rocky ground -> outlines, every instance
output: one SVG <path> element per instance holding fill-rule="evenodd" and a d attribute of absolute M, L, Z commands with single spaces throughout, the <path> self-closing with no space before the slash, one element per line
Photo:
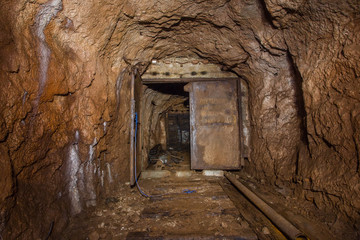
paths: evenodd
<path fill-rule="evenodd" d="M 138 189 L 126 185 L 118 189 L 112 196 L 105 199 L 95 208 L 91 208 L 72 219 L 60 239 L 87 239 L 91 240 L 108 239 L 248 239 L 281 240 L 287 239 L 276 226 L 250 202 L 224 177 L 213 177 L 205 176 L 200 172 L 192 172 L 188 177 L 176 177 L 176 173 L 165 177 L 140 179 L 139 184 L 143 192 L 152 197 L 148 198 L 141 195 Z M 278 186 L 276 189 L 270 188 L 264 183 L 254 181 L 251 177 L 238 173 L 238 179 L 265 201 L 280 214 L 284 216 L 311 239 L 325 240 L 332 239 L 356 239 L 356 233 L 352 232 L 350 226 L 346 234 L 340 230 L 344 228 L 342 219 L 338 219 L 334 214 L 323 212 L 307 201 L 298 202 L 291 195 L 291 187 Z M 148 176 L 158 176 L 156 174 Z M 320 223 L 317 219 L 322 219 Z"/>
<path fill-rule="evenodd" d="M 206 177 L 198 173 L 189 178 L 170 177 L 166 178 L 141 180 L 140 184 L 145 193 L 154 196 L 150 198 L 142 197 L 136 188 L 131 189 L 127 186 L 119 189 L 113 196 L 108 198 L 92 212 L 84 213 L 72 220 L 68 229 L 64 235 L 65 239 L 128 239 L 220 239 L 257 239 L 257 235 L 251 229 L 248 222 L 244 219 L 222 188 L 219 183 L 224 178 Z"/>

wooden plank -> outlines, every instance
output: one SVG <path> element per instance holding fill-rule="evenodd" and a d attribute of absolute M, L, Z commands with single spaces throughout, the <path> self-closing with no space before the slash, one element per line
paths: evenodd
<path fill-rule="evenodd" d="M 135 183 L 134 163 L 134 143 L 135 129 L 134 130 L 135 123 L 134 125 L 135 117 L 135 108 L 134 91 L 135 85 L 134 87 L 135 78 L 135 74 L 133 71 L 131 79 L 130 95 L 131 107 L 130 130 L 130 175 L 130 185 L 134 185 Z"/>
<path fill-rule="evenodd" d="M 145 116 L 146 106 L 146 98 L 144 97 L 142 97 L 141 102 L 141 107 L 142 105 L 140 112 L 141 110 L 140 126 L 139 126 L 141 130 L 141 138 L 139 139 L 141 143 L 140 149 L 141 151 L 141 159 L 142 163 L 141 170 L 143 170 L 147 169 L 148 165 L 148 154 L 146 146 L 147 142 L 146 144 L 144 137 L 143 137 L 145 133 L 146 135 L 144 128 Z M 146 85 L 142 85 L 142 94 L 146 92 L 144 91 L 148 88 L 147 87 Z"/>
<path fill-rule="evenodd" d="M 137 161 L 136 168 L 137 176 L 135 177 L 139 177 L 140 174 L 142 169 L 143 164 L 142 163 L 142 151 L 141 153 L 142 145 L 142 133 L 141 129 L 142 123 L 142 111 L 141 113 L 142 105 L 142 93 L 143 95 L 142 86 L 143 86 L 141 80 L 140 76 L 137 72 L 135 76 L 134 87 L 134 93 L 135 107 L 135 111 L 137 114 L 138 119 L 137 132 L 137 142 L 135 147 L 134 145 L 135 151 L 134 149 L 136 156 L 136 163 Z"/>
<path fill-rule="evenodd" d="M 243 152 L 244 146 L 243 148 L 244 142 L 243 129 L 243 125 L 242 106 L 242 102 L 241 85 L 241 81 L 239 78 L 237 81 L 237 100 L 238 114 L 239 136 L 239 140 L 240 158 L 240 166 L 244 168 L 245 164 Z"/>

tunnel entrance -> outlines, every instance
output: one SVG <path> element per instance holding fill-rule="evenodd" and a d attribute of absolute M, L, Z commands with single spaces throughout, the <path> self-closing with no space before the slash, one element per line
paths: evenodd
<path fill-rule="evenodd" d="M 144 121 L 141 127 L 143 134 L 142 168 L 143 175 L 154 173 L 150 171 L 190 171 L 190 125 L 189 102 L 189 93 L 184 90 L 185 83 L 152 83 L 143 85 L 144 91 L 143 90 L 142 109 L 139 111 L 142 112 L 144 117 L 142 120 Z"/>
<path fill-rule="evenodd" d="M 154 61 L 143 75 L 134 77 L 134 110 L 138 117 L 136 136 L 138 143 L 131 151 L 136 152 L 135 158 L 139 160 L 131 168 L 131 183 L 135 183 L 134 176 L 138 177 L 142 170 L 144 176 L 148 170 L 239 170 L 244 164 L 244 160 L 247 156 L 248 129 L 247 120 L 247 102 L 245 98 L 247 94 L 242 90 L 241 81 L 235 74 L 221 70 L 220 66 L 191 59 L 168 59 L 160 62 Z M 133 172 L 135 165 L 137 170 L 135 174 Z"/>

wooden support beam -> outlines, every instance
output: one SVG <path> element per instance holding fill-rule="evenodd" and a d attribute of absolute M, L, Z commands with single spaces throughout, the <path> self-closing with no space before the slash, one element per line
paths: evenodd
<path fill-rule="evenodd" d="M 134 94 L 135 88 L 135 74 L 136 73 L 132 72 L 131 82 L 130 95 L 131 112 L 130 133 L 130 184 L 132 187 L 135 183 L 135 170 L 134 155 L 136 154 L 134 149 L 135 127 L 135 122 L 134 124 L 135 118 L 135 93 Z"/>
<path fill-rule="evenodd" d="M 143 84 L 165 83 L 185 83 L 192 82 L 211 81 L 222 81 L 239 79 L 236 77 L 231 77 L 227 78 L 143 78 L 142 80 Z"/>

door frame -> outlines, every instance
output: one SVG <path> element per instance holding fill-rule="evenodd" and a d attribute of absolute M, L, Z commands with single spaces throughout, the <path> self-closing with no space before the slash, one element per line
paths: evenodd
<path fill-rule="evenodd" d="M 135 154 L 134 152 L 135 148 L 134 143 L 135 126 L 134 121 L 135 121 L 134 116 L 136 110 L 136 106 L 142 103 L 142 101 L 135 101 L 136 96 L 139 92 L 135 90 L 138 89 L 143 90 L 142 86 L 149 84 L 156 83 L 168 84 L 173 83 L 185 83 L 198 82 L 217 81 L 236 80 L 237 84 L 237 100 L 238 110 L 239 144 L 240 149 L 239 153 L 240 165 L 243 166 L 244 164 L 243 152 L 244 148 L 243 145 L 245 140 L 243 134 L 243 128 L 242 124 L 243 119 L 241 107 L 242 96 L 241 87 L 241 79 L 237 77 L 217 78 L 201 78 L 197 77 L 191 78 L 150 78 L 146 79 L 141 77 L 135 69 L 132 74 L 131 80 L 130 95 L 131 116 L 130 133 L 130 185 L 135 185 L 134 158 Z M 137 175 L 139 175 L 142 169 L 143 162 L 141 148 L 143 144 L 142 139 L 142 126 L 141 128 L 142 115 L 141 113 L 144 106 L 140 106 L 138 113 L 138 118 L 139 124 L 138 131 L 136 152 L 137 156 L 137 164 L 141 163 L 140 168 L 137 168 Z M 186 86 L 184 88 L 185 91 L 187 91 Z M 140 93 L 141 98 L 143 93 Z M 138 87 L 140 83 L 140 89 Z M 191 112 L 190 117 L 191 119 Z"/>

